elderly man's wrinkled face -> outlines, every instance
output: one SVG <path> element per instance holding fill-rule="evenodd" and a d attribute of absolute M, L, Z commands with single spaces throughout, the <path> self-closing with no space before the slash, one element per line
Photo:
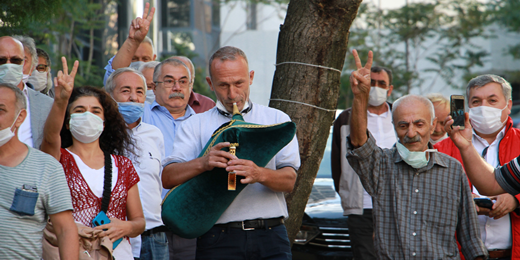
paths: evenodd
<path fill-rule="evenodd" d="M 8 36 L 0 37 L 0 65 L 4 65 L 4 64 L 8 63 L 25 66 L 26 61 L 23 59 L 25 58 L 24 49 L 20 42 Z M 22 81 L 22 77 L 21 74 L 18 83 L 12 83 L 15 84 L 20 84 Z M 22 86 L 18 86 L 23 90 L 23 83 Z"/>
<path fill-rule="evenodd" d="M 186 109 L 190 96 L 191 89 L 189 83 L 189 72 L 183 65 L 164 64 L 161 68 L 161 72 L 155 85 L 155 89 L 154 90 L 156 98 L 156 102 L 160 105 L 168 109 L 170 113 L 175 114 L 180 113 Z"/>
<path fill-rule="evenodd" d="M 250 85 L 252 84 L 254 76 L 254 71 L 248 71 L 248 66 L 245 60 L 241 57 L 237 57 L 237 60 L 228 60 L 222 61 L 217 59 L 213 60 L 210 68 L 211 70 L 211 78 L 207 77 L 207 81 L 211 88 L 215 93 L 218 99 L 230 113 L 233 111 L 233 103 L 237 103 L 237 106 L 240 111 L 243 110 L 245 104 L 249 99 Z"/>
<path fill-rule="evenodd" d="M 131 102 L 144 103 L 146 98 L 146 87 L 141 77 L 133 72 L 124 72 L 116 77 L 114 81 L 115 87 L 113 91 L 112 96 L 117 102 Z"/>
<path fill-rule="evenodd" d="M 446 132 L 444 129 L 444 121 L 448 116 L 450 112 L 449 106 L 446 104 L 442 104 L 439 102 L 435 102 L 434 104 L 433 102 L 435 113 L 435 115 L 437 119 L 437 123 L 433 133 L 431 136 L 432 140 L 436 141 L 445 136 Z"/>
<path fill-rule="evenodd" d="M 394 112 L 393 117 L 395 130 L 400 141 L 409 151 L 425 151 L 428 147 L 428 143 L 430 139 L 430 135 L 433 133 L 436 123 L 436 119 L 431 125 L 431 116 L 429 108 L 422 101 L 411 98 L 401 102 Z"/>

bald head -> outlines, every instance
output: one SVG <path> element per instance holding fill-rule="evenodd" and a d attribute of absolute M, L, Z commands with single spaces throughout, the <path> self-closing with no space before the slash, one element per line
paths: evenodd
<path fill-rule="evenodd" d="M 18 48 L 18 52 L 22 55 L 24 54 L 24 48 L 22 43 L 18 40 L 12 37 L 8 36 L 4 36 L 0 37 L 0 55 L 2 54 L 2 50 L 6 49 L 6 47 L 11 47 L 8 45 L 18 46 L 15 48 Z"/>
<path fill-rule="evenodd" d="M 0 58 L 4 59 L 8 59 L 7 63 L 11 63 L 24 66 L 24 59 L 25 57 L 23 44 L 19 41 L 9 36 L 0 37 Z M 24 84 L 21 76 L 19 82 L 8 82 L 17 86 L 18 88 L 23 89 Z"/>
<path fill-rule="evenodd" d="M 393 122 L 395 130 L 401 144 L 403 144 L 409 151 L 425 151 L 428 147 L 431 133 L 432 134 L 436 124 L 434 108 L 430 100 L 424 97 L 415 95 L 407 95 L 400 98 L 393 103 L 392 110 Z"/>

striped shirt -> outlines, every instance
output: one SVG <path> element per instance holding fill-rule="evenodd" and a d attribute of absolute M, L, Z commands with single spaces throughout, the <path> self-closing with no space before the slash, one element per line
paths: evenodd
<path fill-rule="evenodd" d="M 520 193 L 520 156 L 500 167 L 495 170 L 495 176 L 498 183 L 505 191 L 513 195 Z"/>
<path fill-rule="evenodd" d="M 51 156 L 40 151 L 29 147 L 28 153 L 26 157 L 20 164 L 15 167 L 8 167 L 0 165 L 0 236 L 3 240 L 0 244 L 0 259 L 40 259 L 42 254 L 42 243 L 43 230 L 46 224 L 47 217 L 50 215 L 73 209 L 71 201 L 70 193 L 61 164 Z M 34 211 L 34 215 L 22 215 L 11 210 L 15 194 L 15 190 L 24 188 L 24 184 L 26 189 L 29 189 L 28 193 L 35 194 L 36 190 L 38 195 L 35 205 L 25 210 Z M 27 201 L 18 196 L 23 205 L 28 205 Z"/>
<path fill-rule="evenodd" d="M 449 156 L 439 153 L 430 153 L 430 160 L 426 166 L 418 169 L 413 168 L 403 161 L 396 148 L 382 149 L 376 146 L 373 136 L 369 132 L 369 138 L 363 146 L 353 149 L 348 139 L 347 160 L 359 176 L 364 187 L 373 199 L 373 211 L 375 235 L 374 245 L 378 259 L 460 259 L 455 233 L 462 247 L 462 252 L 467 259 L 473 259 L 479 256 L 485 256 L 487 252 L 481 240 L 476 212 L 474 206 L 468 181 L 459 162 Z"/>

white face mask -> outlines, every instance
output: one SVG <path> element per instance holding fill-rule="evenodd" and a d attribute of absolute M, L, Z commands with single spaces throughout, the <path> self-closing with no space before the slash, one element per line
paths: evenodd
<path fill-rule="evenodd" d="M 10 63 L 5 63 L 7 64 L 0 65 L 0 83 L 7 83 L 16 86 L 22 81 L 23 75 L 23 65 L 19 65 Z"/>
<path fill-rule="evenodd" d="M 482 106 L 474 107 L 469 109 L 469 115 L 471 122 L 472 127 L 478 132 L 484 134 L 491 134 L 496 132 L 500 130 L 504 125 L 507 120 L 503 122 L 501 121 L 502 111 L 507 108 L 507 104 L 503 109 L 500 109 L 487 106 Z"/>
<path fill-rule="evenodd" d="M 27 83 L 30 76 L 31 75 L 26 74 L 23 74 L 22 80 L 24 83 L 25 85 Z"/>
<path fill-rule="evenodd" d="M 368 102 L 370 106 L 378 106 L 382 104 L 387 100 L 387 95 L 388 91 L 389 90 L 378 87 L 371 87 L 369 95 L 369 100 Z"/>
<path fill-rule="evenodd" d="M 147 90 L 146 95 L 146 102 L 150 103 L 151 105 L 155 100 L 155 95 L 153 90 Z"/>
<path fill-rule="evenodd" d="M 437 152 L 437 150 L 435 149 L 428 149 L 422 152 L 413 152 L 409 151 L 406 147 L 399 142 L 396 142 L 396 147 L 402 159 L 409 165 L 414 168 L 418 169 L 423 167 L 427 165 L 428 164 L 428 160 L 426 157 L 426 152 Z"/>
<path fill-rule="evenodd" d="M 0 131 L 0 147 L 2 146 L 12 139 L 12 138 L 15 135 L 13 131 L 11 131 L 11 127 L 12 128 L 21 112 L 21 109 L 13 122 L 10 127 L 5 128 L 1 130 Z"/>
<path fill-rule="evenodd" d="M 87 111 L 83 113 L 77 113 L 71 114 L 69 123 L 70 131 L 74 138 L 83 143 L 91 143 L 98 139 L 103 131 L 103 120 L 99 117 Z"/>
<path fill-rule="evenodd" d="M 28 82 L 31 83 L 36 91 L 41 91 L 47 87 L 47 78 L 48 80 L 47 72 L 40 72 L 36 70 L 34 70 L 31 76 L 29 76 Z"/>

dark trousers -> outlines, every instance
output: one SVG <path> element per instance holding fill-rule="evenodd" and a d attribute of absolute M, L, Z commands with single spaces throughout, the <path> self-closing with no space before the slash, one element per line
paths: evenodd
<path fill-rule="evenodd" d="M 196 239 L 186 239 L 178 236 L 169 231 L 165 233 L 168 239 L 169 257 L 170 260 L 195 260 L 196 244 Z"/>
<path fill-rule="evenodd" d="M 277 260 L 292 260 L 292 255 L 286 229 L 283 224 L 275 227 L 245 231 L 241 229 L 215 226 L 209 231 L 197 239 L 197 250 L 196 259 L 199 260 L 245 260 L 243 259 L 252 260 L 262 259 Z"/>
<path fill-rule="evenodd" d="M 354 259 L 358 260 L 377 259 L 375 254 L 373 236 L 374 231 L 373 228 L 373 224 L 372 209 L 364 209 L 363 215 L 348 215 L 348 225 L 350 238 Z"/>

